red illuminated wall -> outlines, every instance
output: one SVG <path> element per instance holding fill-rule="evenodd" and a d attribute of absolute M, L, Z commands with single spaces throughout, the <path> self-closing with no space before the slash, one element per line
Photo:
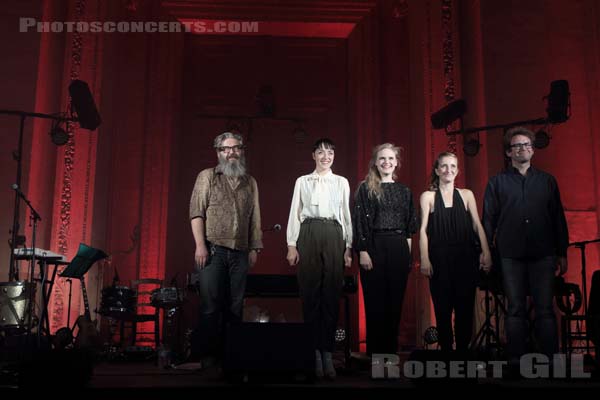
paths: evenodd
<path fill-rule="evenodd" d="M 481 66 L 475 66 L 483 71 L 484 104 L 488 124 L 534 118 L 545 115 L 545 103 L 542 97 L 548 94 L 551 80 L 568 79 L 571 93 L 572 115 L 568 122 L 550 128 L 552 139 L 548 148 L 536 151 L 534 164 L 557 177 L 568 219 L 571 242 L 592 239 L 598 237 L 598 135 L 597 114 L 594 110 L 598 109 L 598 2 L 532 1 L 526 5 L 516 1 L 500 3 L 481 2 L 481 18 L 483 22 L 481 30 L 482 44 Z M 496 131 L 487 134 L 488 173 L 493 174 L 500 164 L 500 134 Z M 570 268 L 566 279 L 580 284 L 580 263 L 576 249 L 570 248 L 569 253 Z M 589 248 L 588 268 L 597 269 L 598 261 L 597 244 Z M 482 182 L 486 176 L 480 176 Z"/>

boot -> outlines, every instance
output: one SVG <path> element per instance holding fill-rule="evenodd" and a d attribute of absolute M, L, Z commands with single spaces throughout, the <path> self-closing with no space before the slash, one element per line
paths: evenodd
<path fill-rule="evenodd" d="M 324 373 L 323 364 L 321 353 L 319 350 L 315 350 L 315 376 L 318 378 L 322 378 L 324 377 Z"/>
<path fill-rule="evenodd" d="M 336 377 L 336 372 L 333 364 L 332 353 L 330 352 L 324 352 L 323 355 L 323 363 L 324 375 L 329 379 L 334 380 Z"/>

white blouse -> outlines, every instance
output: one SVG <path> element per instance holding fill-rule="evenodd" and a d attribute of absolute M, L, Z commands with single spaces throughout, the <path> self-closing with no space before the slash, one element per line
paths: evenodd
<path fill-rule="evenodd" d="M 348 180 L 341 176 L 334 174 L 330 171 L 321 177 L 315 170 L 312 174 L 301 176 L 296 180 L 287 227 L 287 246 L 295 246 L 299 235 L 301 223 L 308 218 L 324 218 L 338 221 L 342 227 L 344 239 L 347 248 L 351 248 L 352 240 L 352 227 L 349 204 L 350 191 Z"/>

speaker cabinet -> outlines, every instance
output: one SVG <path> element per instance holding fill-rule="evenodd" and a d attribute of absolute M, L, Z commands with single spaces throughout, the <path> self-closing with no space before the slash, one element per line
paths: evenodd
<path fill-rule="evenodd" d="M 314 378 L 315 354 L 309 325 L 302 323 L 257 323 L 244 322 L 230 325 L 227 331 L 226 351 L 223 369 L 227 377 L 231 379 L 256 380 L 304 380 L 309 381 Z"/>

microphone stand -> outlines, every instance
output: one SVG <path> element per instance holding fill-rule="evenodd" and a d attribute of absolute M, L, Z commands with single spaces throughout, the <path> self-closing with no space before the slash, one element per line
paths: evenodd
<path fill-rule="evenodd" d="M 9 281 L 18 281 L 19 279 L 18 269 L 16 267 L 16 261 L 14 251 L 15 253 L 17 239 L 19 228 L 20 206 L 19 196 L 17 192 L 15 194 L 14 204 L 13 223 L 11 231 L 11 237 L 9 273 Z M 20 126 L 18 144 L 18 150 L 13 153 L 13 157 L 17 162 L 16 185 L 21 185 L 22 167 L 23 130 L 24 132 L 25 115 L 21 115 L 20 122 Z"/>
<path fill-rule="evenodd" d="M 14 110 L 0 110 L 0 115 L 13 115 L 20 116 L 20 125 L 18 143 L 18 149 L 13 152 L 13 157 L 17 163 L 16 182 L 17 188 L 21 187 L 22 169 L 23 140 L 24 130 L 24 126 L 26 117 L 50 119 L 58 121 L 76 121 L 79 119 L 73 118 L 68 118 L 63 116 L 29 112 Z M 19 281 L 19 276 L 16 266 L 16 261 L 15 252 L 19 229 L 20 210 L 19 197 L 18 191 L 15 196 L 13 219 L 13 223 L 11 233 L 9 275 L 9 281 Z"/>
<path fill-rule="evenodd" d="M 586 244 L 596 243 L 600 242 L 600 238 L 591 240 L 570 243 L 568 247 L 573 246 L 579 249 L 581 254 L 581 269 L 582 283 L 583 305 L 583 310 L 585 315 L 587 316 L 587 286 L 586 263 Z"/>
<path fill-rule="evenodd" d="M 32 225 L 32 233 L 31 256 L 29 268 L 29 296 L 27 328 L 27 335 L 31 334 L 32 325 L 33 305 L 35 301 L 34 294 L 35 283 L 34 276 L 35 272 L 36 256 L 35 252 L 36 244 L 36 239 L 37 225 L 38 221 L 41 221 L 41 217 L 24 194 L 20 189 L 16 183 L 12 186 L 16 193 L 17 199 L 22 199 L 30 209 L 30 222 Z M 37 340 L 38 348 L 40 347 L 41 341 L 41 328 L 43 317 L 42 315 L 38 323 Z M 44 290 L 45 278 L 45 271 L 42 271 L 41 281 L 42 299 L 45 303 L 45 294 Z M 24 254 L 28 254 L 26 250 Z"/>
<path fill-rule="evenodd" d="M 70 319 L 71 309 L 72 289 L 72 281 L 71 279 L 67 279 L 66 281 L 69 285 L 68 305 L 67 318 L 67 327 L 71 328 L 70 327 Z"/>
<path fill-rule="evenodd" d="M 586 262 L 586 244 L 596 243 L 600 242 L 600 238 L 590 240 L 571 243 L 567 247 L 573 246 L 580 249 L 581 259 L 581 267 L 582 285 L 583 307 L 584 316 L 586 319 L 588 315 L 587 292 L 587 285 Z M 586 349 L 589 355 L 590 347 L 590 342 L 589 335 L 586 334 Z M 589 328 L 587 326 L 587 320 L 586 323 L 586 332 Z"/>

